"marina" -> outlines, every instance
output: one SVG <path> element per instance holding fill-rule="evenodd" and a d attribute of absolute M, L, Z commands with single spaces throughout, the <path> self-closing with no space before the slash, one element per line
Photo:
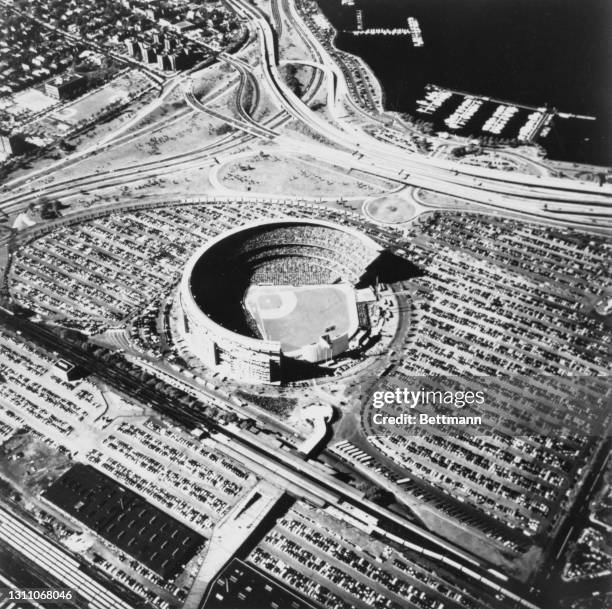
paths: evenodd
<path fill-rule="evenodd" d="M 458 0 L 450 4 L 445 0 L 407 3 L 396 0 L 361 0 L 352 6 L 336 1 L 318 0 L 318 4 L 337 31 L 335 43 L 339 49 L 360 56 L 370 66 L 384 89 L 387 109 L 412 115 L 431 124 L 436 131 L 449 129 L 444 122 L 460 105 L 466 95 L 483 98 L 484 102 L 478 111 L 457 134 L 519 141 L 519 133 L 531 114 L 543 107 L 543 112 L 554 113 L 552 119 L 534 117 L 520 136 L 539 143 L 554 159 L 611 164 L 612 117 L 609 96 L 588 83 L 609 81 L 609 52 L 600 52 L 609 46 L 609 0 L 589 0 L 564 5 L 564 10 L 555 10 L 555 0 L 514 0 L 510 3 L 491 3 L 484 0 Z M 418 21 L 425 44 L 418 48 L 410 35 L 354 34 L 357 8 L 363 11 L 363 30 L 408 29 L 408 18 L 413 17 Z M 444 101 L 440 108 L 428 98 L 425 88 L 428 82 L 457 93 Z M 556 61 L 549 49 L 560 49 L 563 61 Z M 519 108 L 517 112 L 496 109 L 499 105 Z M 592 23 L 590 28 L 576 28 L 576 23 Z M 477 63 L 469 61 L 477 47 Z"/>
<path fill-rule="evenodd" d="M 448 100 L 452 97 L 453 93 L 449 91 L 438 88 L 431 85 L 426 86 L 426 94 L 424 99 L 416 101 L 419 114 L 431 114 L 436 111 Z"/>
<path fill-rule="evenodd" d="M 525 143 L 531 143 L 547 136 L 551 129 L 555 118 L 566 119 L 594 120 L 593 117 L 562 112 L 550 106 L 536 107 L 482 95 L 478 95 L 428 84 L 425 88 L 425 96 L 416 102 L 416 113 L 430 118 L 435 127 L 442 129 L 449 129 L 460 134 L 471 135 L 487 135 L 513 139 Z"/>
<path fill-rule="evenodd" d="M 554 116 L 554 113 L 550 113 L 543 111 L 536 111 L 529 114 L 525 123 L 520 129 L 518 135 L 518 140 L 525 142 L 530 142 L 535 141 L 539 135 L 550 122 Z"/>
<path fill-rule="evenodd" d="M 512 106 L 498 105 L 493 114 L 483 125 L 482 130 L 498 135 L 502 132 L 509 120 L 518 112 L 518 108 Z"/>
<path fill-rule="evenodd" d="M 474 97 L 466 97 L 455 111 L 443 121 L 451 130 L 459 129 L 467 125 L 467 124 L 480 108 L 484 102 Z"/>

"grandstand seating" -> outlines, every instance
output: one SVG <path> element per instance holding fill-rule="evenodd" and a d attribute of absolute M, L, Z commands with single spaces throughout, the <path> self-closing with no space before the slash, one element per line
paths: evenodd
<path fill-rule="evenodd" d="M 357 281 L 373 258 L 373 252 L 360 240 L 350 233 L 325 226 L 305 225 L 298 225 L 285 227 L 279 226 L 271 228 L 264 227 L 252 235 L 247 236 L 235 252 L 235 257 L 248 260 L 255 259 L 259 253 L 264 252 L 271 259 L 273 253 L 284 256 L 290 255 L 299 252 L 300 256 L 316 258 L 336 267 L 340 265 L 343 278 L 353 283 Z M 329 280 L 318 281 L 314 277 L 311 283 L 325 283 Z"/>
<path fill-rule="evenodd" d="M 231 235 L 211 246 L 194 266 L 191 281 L 192 294 L 201 310 L 214 321 L 226 328 L 253 338 L 260 338 L 245 312 L 242 303 L 246 292 L 251 285 L 315 285 L 332 284 L 341 281 L 357 284 L 378 254 L 377 249 L 351 232 L 330 226 L 296 222 L 280 222 L 251 227 Z"/>

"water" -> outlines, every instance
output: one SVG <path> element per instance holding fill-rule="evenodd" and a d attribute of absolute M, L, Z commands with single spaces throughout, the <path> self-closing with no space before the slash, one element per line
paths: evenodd
<path fill-rule="evenodd" d="M 415 102 L 422 97 L 427 83 L 540 107 L 547 103 L 563 112 L 596 116 L 596 121 L 556 118 L 550 135 L 541 141 L 552 158 L 612 166 L 612 2 L 608 0 L 356 0 L 354 7 L 342 6 L 340 0 L 317 0 L 326 16 L 340 32 L 336 40 L 337 47 L 363 57 L 384 86 L 386 109 L 415 114 Z M 356 29 L 356 9 L 362 9 L 364 27 L 405 27 L 408 15 L 416 17 L 420 24 L 425 44 L 423 48 L 414 48 L 408 36 L 355 36 L 341 31 Z"/>

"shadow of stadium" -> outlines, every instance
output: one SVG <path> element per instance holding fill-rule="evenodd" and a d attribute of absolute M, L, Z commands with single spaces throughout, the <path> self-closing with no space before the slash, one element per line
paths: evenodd
<path fill-rule="evenodd" d="M 321 378 L 330 377 L 334 375 L 333 371 L 318 364 L 286 357 L 283 362 L 283 376 L 284 382 L 293 383 Z"/>
<path fill-rule="evenodd" d="M 419 267 L 408 260 L 390 251 L 383 251 L 367 268 L 357 284 L 356 289 L 362 289 L 374 285 L 377 281 L 381 283 L 394 283 L 419 277 L 424 276 L 424 271 Z"/>

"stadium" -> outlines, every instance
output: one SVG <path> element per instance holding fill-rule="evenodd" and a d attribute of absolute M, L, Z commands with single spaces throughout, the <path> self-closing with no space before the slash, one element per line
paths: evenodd
<path fill-rule="evenodd" d="M 374 280 L 372 269 L 382 250 L 375 241 L 353 229 L 326 221 L 301 219 L 262 222 L 246 225 L 222 234 L 198 249 L 186 265 L 179 288 L 180 320 L 178 330 L 189 349 L 205 366 L 222 371 L 236 380 L 252 383 L 281 383 L 291 379 L 295 369 L 319 369 L 350 350 L 368 329 L 367 303 L 375 299 L 374 291 L 368 287 Z"/>

